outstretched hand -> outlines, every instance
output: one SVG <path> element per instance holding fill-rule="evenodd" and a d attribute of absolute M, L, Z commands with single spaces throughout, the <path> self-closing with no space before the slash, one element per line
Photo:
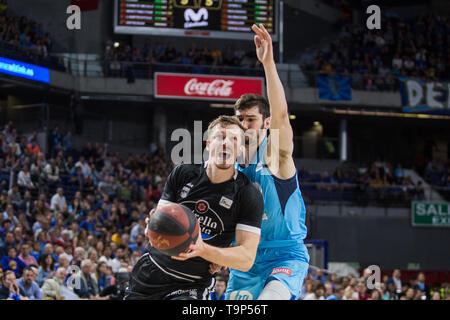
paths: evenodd
<path fill-rule="evenodd" d="M 254 41 L 256 48 L 256 52 L 258 60 L 264 65 L 274 62 L 273 53 L 273 46 L 271 37 L 269 33 L 261 23 L 259 27 L 254 24 L 251 29 L 255 32 Z"/>

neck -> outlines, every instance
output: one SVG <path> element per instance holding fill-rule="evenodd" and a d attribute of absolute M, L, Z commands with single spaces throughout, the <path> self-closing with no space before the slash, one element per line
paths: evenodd
<path fill-rule="evenodd" d="M 224 182 L 229 180 L 233 177 L 235 173 L 235 169 L 233 165 L 229 167 L 231 168 L 225 169 L 220 169 L 215 166 L 215 165 L 208 163 L 206 170 L 207 175 L 210 180 L 213 184 L 216 184 Z"/>
<path fill-rule="evenodd" d="M 265 134 L 261 134 L 259 137 L 259 140 L 257 144 L 251 145 L 245 145 L 245 155 L 242 155 L 246 158 L 244 158 L 245 162 L 245 167 L 246 167 L 250 164 L 253 159 L 259 148 L 263 142 L 266 136 Z M 244 163 L 244 161 L 242 161 L 242 156 L 239 163 Z"/>

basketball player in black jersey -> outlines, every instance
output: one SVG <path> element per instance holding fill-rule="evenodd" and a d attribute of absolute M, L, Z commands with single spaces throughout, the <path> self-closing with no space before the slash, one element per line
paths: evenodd
<path fill-rule="evenodd" d="M 210 270 L 211 264 L 247 271 L 252 267 L 260 238 L 260 230 L 263 212 L 263 200 L 260 192 L 245 175 L 235 169 L 236 158 L 242 151 L 243 127 L 235 117 L 221 116 L 209 124 L 206 144 L 210 159 L 203 165 L 182 164 L 176 167 L 168 177 L 159 205 L 175 202 L 186 206 L 191 209 L 196 216 L 200 226 L 201 234 L 195 244 L 191 244 L 187 253 L 183 253 L 175 257 L 166 256 L 149 245 L 145 253 L 137 262 L 130 275 L 129 286 L 126 291 L 125 300 L 142 299 L 154 299 L 158 300 L 173 299 L 206 299 L 214 284 L 214 280 Z M 236 245 L 230 246 L 234 238 Z"/>

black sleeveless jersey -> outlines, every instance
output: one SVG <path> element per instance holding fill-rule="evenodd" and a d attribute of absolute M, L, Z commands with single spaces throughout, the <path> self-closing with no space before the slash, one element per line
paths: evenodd
<path fill-rule="evenodd" d="M 197 218 L 200 226 L 202 239 L 207 244 L 218 247 L 229 247 L 234 239 L 236 229 L 260 234 L 263 211 L 263 199 L 261 193 L 245 175 L 237 170 L 233 178 L 222 183 L 213 184 L 206 173 L 205 165 L 187 165 L 183 164 L 174 168 L 168 177 L 159 205 L 169 202 L 174 202 L 190 208 Z M 179 281 L 185 280 L 189 282 L 210 279 L 209 267 L 211 263 L 199 257 L 192 258 L 184 261 L 175 260 L 161 253 L 149 245 L 148 250 L 150 259 L 164 272 L 171 275 Z"/>

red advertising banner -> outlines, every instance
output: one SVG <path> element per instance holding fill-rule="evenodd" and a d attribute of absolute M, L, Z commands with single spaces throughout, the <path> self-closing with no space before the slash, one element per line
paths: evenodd
<path fill-rule="evenodd" d="M 256 94 L 263 95 L 264 89 L 264 78 L 260 77 L 223 76 L 219 75 L 200 75 L 173 73 L 162 73 L 156 72 L 154 76 L 154 95 L 158 98 L 185 99 L 215 100 L 226 101 L 235 101 L 243 94 Z"/>

